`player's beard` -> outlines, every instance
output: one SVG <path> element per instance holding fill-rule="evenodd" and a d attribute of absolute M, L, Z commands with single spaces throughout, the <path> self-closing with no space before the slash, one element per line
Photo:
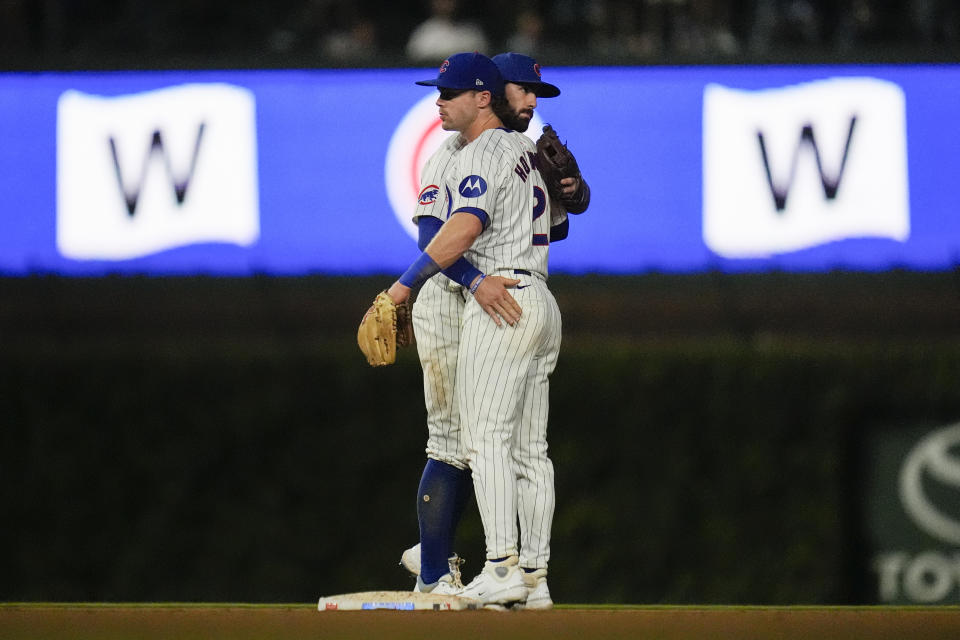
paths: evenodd
<path fill-rule="evenodd" d="M 533 114 L 532 110 L 521 112 L 514 110 L 504 97 L 498 96 L 493 103 L 493 110 L 500 119 L 504 126 L 512 130 L 523 133 L 528 129 L 529 125 L 532 120 Z"/>
<path fill-rule="evenodd" d="M 519 113 L 511 109 L 510 114 L 506 120 L 501 117 L 505 125 L 511 129 L 520 132 L 525 132 L 528 128 L 533 116 L 532 112 L 527 112 Z"/>

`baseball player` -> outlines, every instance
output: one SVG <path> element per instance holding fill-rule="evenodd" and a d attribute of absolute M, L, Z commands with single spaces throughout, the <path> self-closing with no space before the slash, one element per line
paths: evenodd
<path fill-rule="evenodd" d="M 453 533 L 472 492 L 469 473 L 459 451 L 460 437 L 458 411 L 453 396 L 456 356 L 462 312 L 466 299 L 463 287 L 442 275 L 437 275 L 424 286 L 414 308 L 418 347 L 424 372 L 424 392 L 428 416 L 428 459 L 418 492 L 418 513 L 423 544 L 418 544 L 404 552 L 400 563 L 418 577 L 417 590 L 451 591 L 459 581 L 459 559 L 452 552 Z M 552 466 L 545 457 L 546 441 L 536 445 L 544 457 L 535 463 L 531 455 L 519 459 L 521 495 L 527 499 L 520 499 L 522 548 L 532 550 L 528 556 L 521 555 L 531 590 L 527 605 L 531 608 L 549 608 L 552 604 L 545 579 L 553 501 Z M 561 93 L 558 88 L 541 80 L 539 66 L 534 59 L 521 54 L 509 53 L 496 56 L 494 60 L 506 81 L 505 99 L 494 99 L 494 109 L 506 127 L 519 131 L 527 131 L 538 97 L 553 97 Z M 421 250 L 426 245 L 447 213 L 437 187 L 453 156 L 464 145 L 461 136 L 451 136 L 429 160 L 422 173 L 422 189 L 414 219 L 419 222 Z M 561 200 L 565 208 L 576 214 L 584 211 L 589 203 L 589 188 L 578 174 L 563 179 L 551 195 Z M 550 241 L 566 238 L 568 225 L 562 208 L 552 222 Z M 471 280 L 479 272 L 461 258 L 460 263 L 473 274 L 467 278 L 455 275 L 454 280 Z"/>
<path fill-rule="evenodd" d="M 436 276 L 427 283 L 418 299 L 414 314 L 425 378 L 425 392 L 430 420 L 429 459 L 422 478 L 418 501 L 422 541 L 422 568 L 417 590 L 450 589 L 455 582 L 456 567 L 447 563 L 453 529 L 461 511 L 469 482 L 460 453 L 443 456 L 445 442 L 447 451 L 458 452 L 460 435 L 455 403 L 451 402 L 454 366 L 452 362 L 459 340 L 458 322 L 465 299 L 460 289 L 443 276 Z M 542 420 L 531 420 L 544 426 L 515 447 L 521 483 L 528 483 L 521 491 L 520 512 L 526 541 L 522 546 L 532 551 L 526 556 L 533 599 L 527 606 L 551 606 L 545 579 L 546 560 L 549 553 L 549 529 L 553 505 L 552 469 L 546 456 L 545 415 Z M 511 82 L 507 86 L 508 102 L 501 101 L 497 112 L 517 130 L 526 130 L 538 95 L 556 96 L 560 90 L 540 80 L 538 67 L 533 59 L 517 54 L 503 54 L 496 59 L 500 68 Z M 423 174 L 425 186 L 418 207 L 441 212 L 418 214 L 422 239 L 426 225 L 421 215 L 444 215 L 437 183 L 464 141 L 461 136 L 453 136 L 428 163 Z M 566 179 L 558 195 L 566 200 L 576 200 L 570 208 L 581 212 L 589 201 L 589 190 L 579 177 Z M 420 568 L 419 545 L 404 553 L 404 564 L 416 572 Z M 448 533 L 442 541 L 430 541 L 431 526 L 437 527 L 438 519 Z M 441 90 L 452 87 L 454 76 L 442 70 L 437 83 Z M 561 210 L 560 227 L 565 236 L 565 213 Z M 479 306 L 490 312 L 478 294 Z M 552 234 L 555 240 L 559 235 L 555 227 Z M 443 115 L 443 93 L 439 106 Z M 538 215 L 542 215 L 545 205 L 543 201 Z M 543 244 L 546 236 L 534 240 Z M 428 548 L 435 550 L 431 559 Z M 472 265 L 466 267 L 479 274 Z"/>
<path fill-rule="evenodd" d="M 537 105 L 537 98 L 548 98 L 560 95 L 560 89 L 553 85 L 542 81 L 540 65 L 532 57 L 517 53 L 502 53 L 493 58 L 505 82 L 505 93 L 506 103 L 496 101 L 493 107 L 505 126 L 516 131 L 526 132 L 532 119 L 533 113 Z M 562 178 L 560 182 L 561 190 L 555 191 L 552 187 L 549 195 L 560 202 L 567 213 L 580 214 L 588 208 L 590 200 L 590 188 L 581 175 Z M 558 230 L 552 228 L 551 241 L 566 238 L 566 227 L 562 233 L 563 237 L 558 238 Z"/>
<path fill-rule="evenodd" d="M 418 575 L 416 590 L 450 594 L 462 588 L 456 556 L 452 552 L 454 532 L 464 509 L 473 493 L 471 474 L 465 457 L 458 409 L 454 391 L 462 314 L 471 284 L 481 275 L 479 269 L 462 258 L 425 283 L 414 305 L 413 320 L 417 337 L 417 347 L 424 375 L 424 396 L 428 419 L 427 459 L 418 489 L 417 506 L 421 543 L 403 553 L 402 563 Z M 502 93 L 502 80 L 488 68 L 487 75 L 495 79 L 470 74 L 474 60 L 464 53 L 446 60 L 437 81 L 425 81 L 429 87 L 438 81 L 442 128 L 459 133 L 449 136 L 438 151 L 431 156 L 421 172 L 421 190 L 413 219 L 418 223 L 418 247 L 424 250 L 450 214 L 448 194 L 445 185 L 446 175 L 455 165 L 455 155 L 469 143 L 448 103 L 463 93 L 496 82 L 490 93 Z M 519 283 L 517 279 L 491 275 L 480 282 L 472 295 L 501 322 L 493 305 L 502 300 L 513 314 L 520 310 L 505 288 Z"/>

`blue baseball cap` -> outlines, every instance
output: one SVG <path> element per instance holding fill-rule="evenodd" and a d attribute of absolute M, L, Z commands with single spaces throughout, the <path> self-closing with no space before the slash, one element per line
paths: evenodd
<path fill-rule="evenodd" d="M 531 57 L 517 53 L 504 53 L 496 55 L 492 60 L 499 70 L 505 82 L 510 82 L 527 85 L 531 88 L 536 96 L 547 98 L 560 96 L 560 89 L 554 85 L 542 81 L 540 65 Z"/>
<path fill-rule="evenodd" d="M 472 53 L 459 53 L 451 56 L 440 65 L 437 78 L 429 80 L 418 81 L 414 84 L 425 86 L 434 86 L 443 89 L 489 91 L 493 94 L 502 95 L 504 83 L 497 66 L 486 56 L 477 52 Z"/>

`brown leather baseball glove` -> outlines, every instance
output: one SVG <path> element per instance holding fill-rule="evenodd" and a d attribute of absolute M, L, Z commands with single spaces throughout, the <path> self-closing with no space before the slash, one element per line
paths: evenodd
<path fill-rule="evenodd" d="M 539 170 L 547 185 L 551 197 L 564 203 L 571 199 L 563 195 L 561 181 L 565 178 L 576 178 L 582 181 L 581 173 L 576 159 L 565 144 L 561 142 L 557 134 L 550 124 L 543 126 L 543 133 L 536 143 Z"/>
<path fill-rule="evenodd" d="M 408 300 L 398 305 L 383 291 L 377 295 L 373 303 L 361 320 L 357 336 L 358 345 L 370 365 L 376 367 L 395 363 L 397 348 L 411 345 L 415 343 L 412 321 L 411 305 Z"/>

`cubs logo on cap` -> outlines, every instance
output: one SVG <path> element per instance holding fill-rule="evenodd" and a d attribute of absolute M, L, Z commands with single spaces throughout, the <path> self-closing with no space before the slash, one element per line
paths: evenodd
<path fill-rule="evenodd" d="M 560 89 L 554 85 L 542 81 L 541 74 L 541 66 L 531 57 L 517 53 L 505 53 L 496 55 L 492 60 L 499 70 L 505 82 L 511 82 L 529 86 L 536 96 L 546 98 L 560 96 Z"/>
<path fill-rule="evenodd" d="M 497 67 L 490 59 L 478 52 L 471 53 L 459 53 L 451 56 L 440 65 L 436 79 L 418 81 L 414 84 L 425 86 L 435 86 L 441 89 L 490 91 L 491 93 L 499 95 L 503 93 L 503 80 Z"/>

